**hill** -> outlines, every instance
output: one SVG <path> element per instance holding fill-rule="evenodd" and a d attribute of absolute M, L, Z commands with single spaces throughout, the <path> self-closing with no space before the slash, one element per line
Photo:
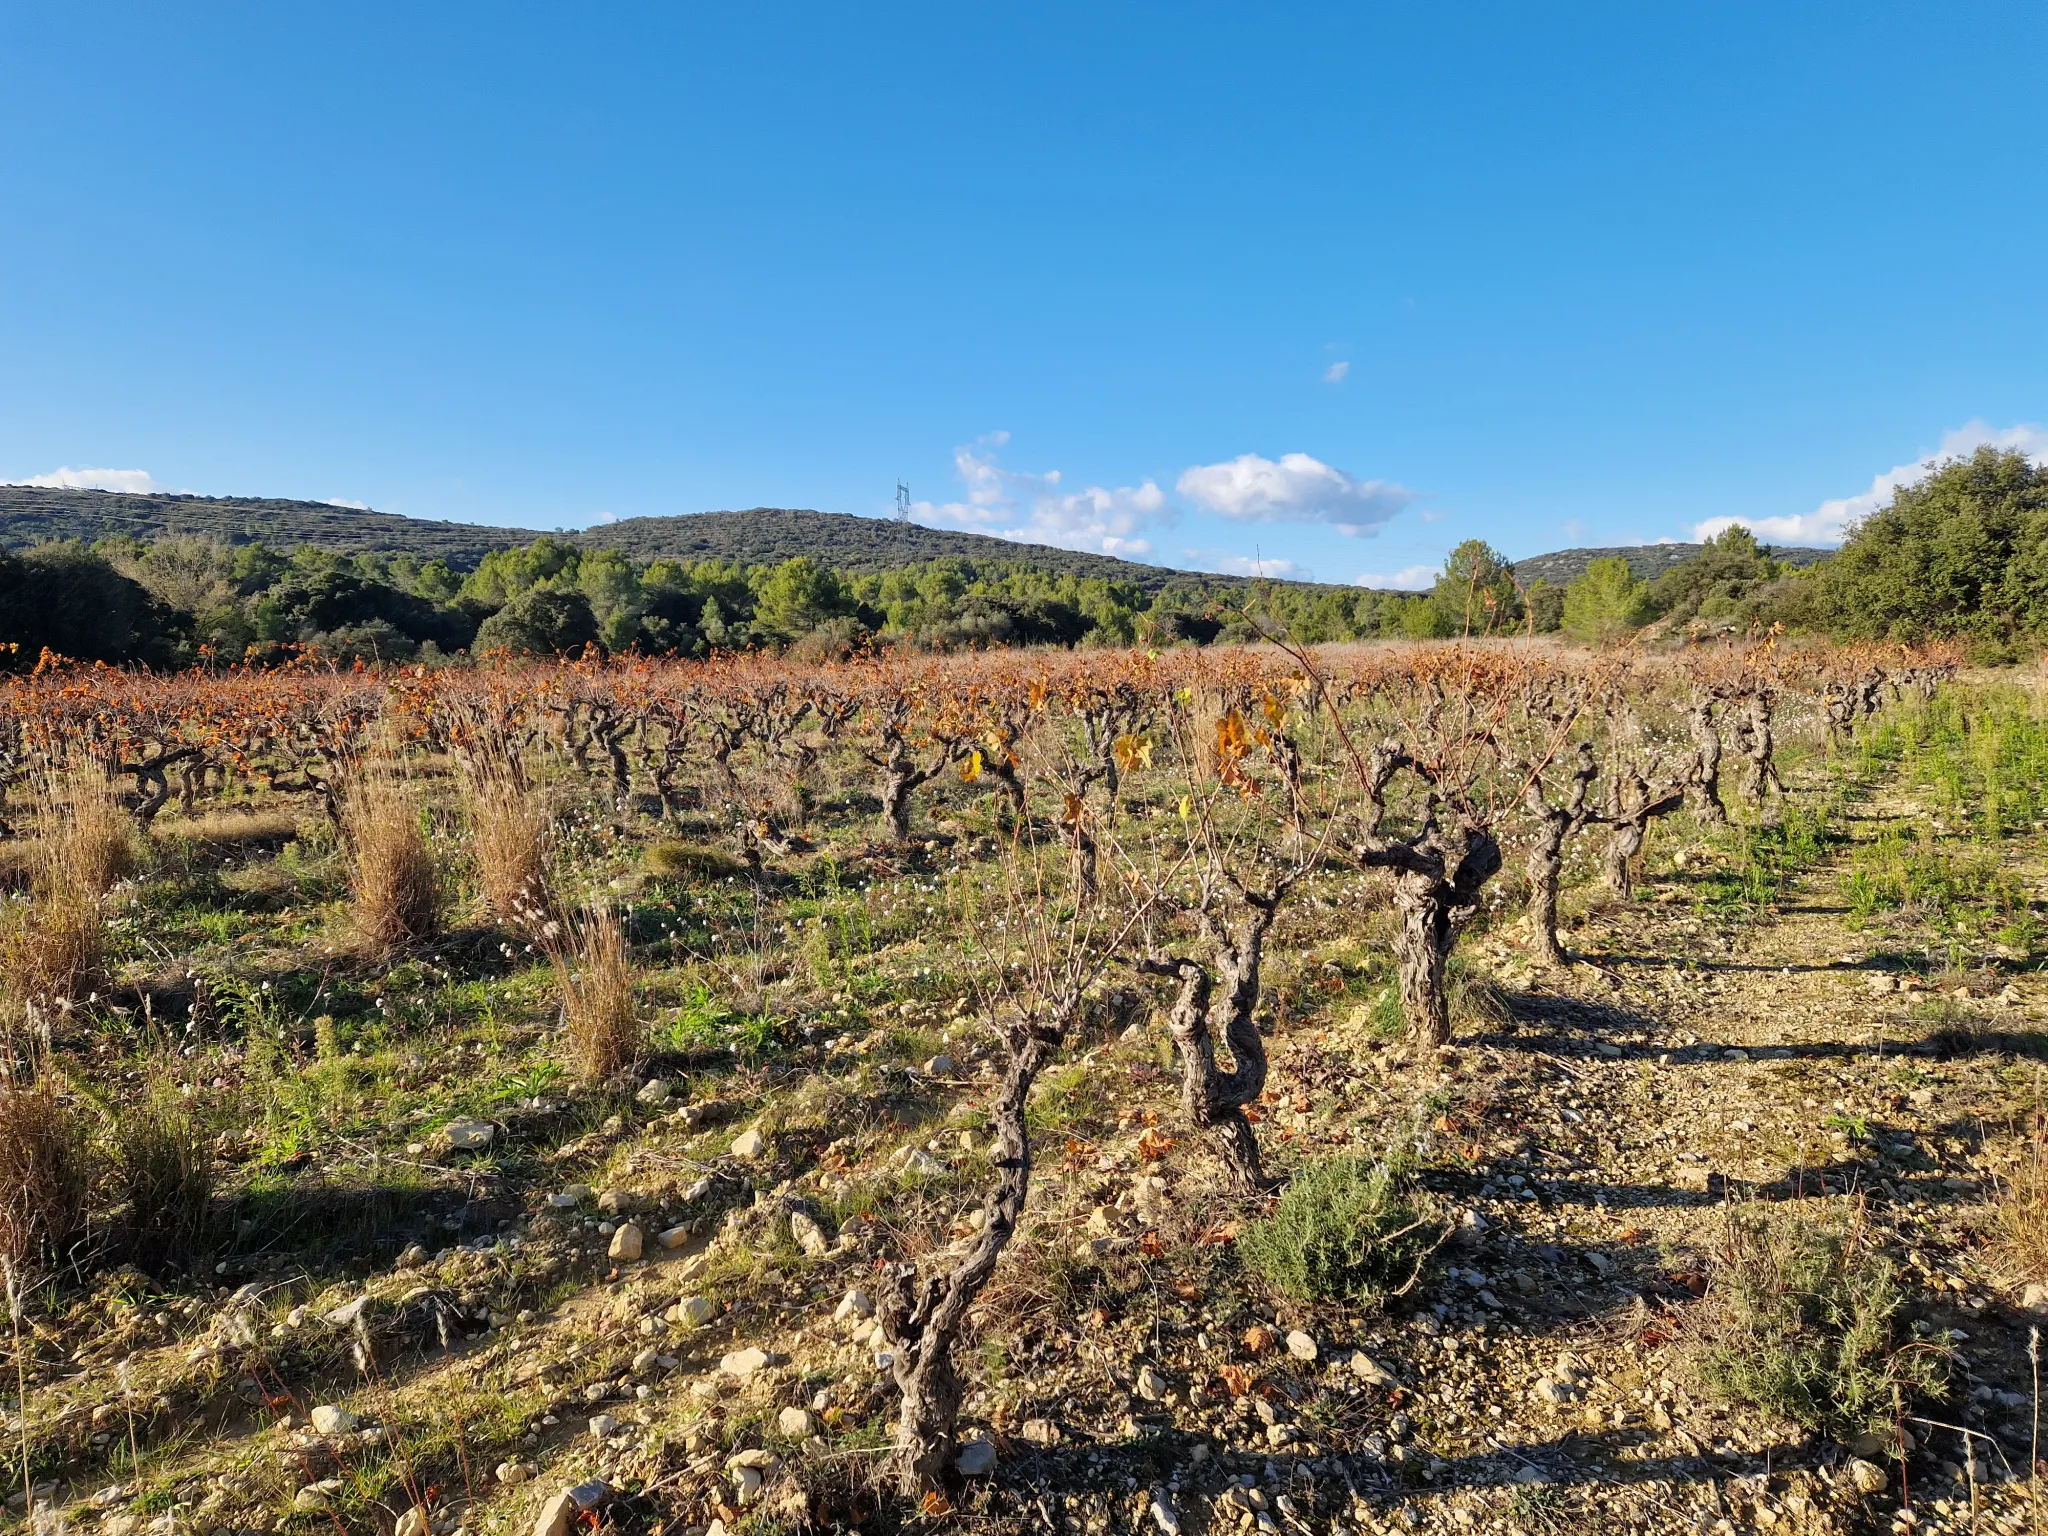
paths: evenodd
<path fill-rule="evenodd" d="M 1555 586 L 1563 586 L 1578 578 L 1595 559 L 1618 557 L 1626 559 L 1634 576 L 1651 581 L 1699 555 L 1705 546 L 1699 543 L 1665 542 L 1655 544 L 1599 548 L 1575 548 L 1530 557 L 1513 563 L 1516 577 L 1526 586 L 1540 578 Z M 1763 551 L 1773 558 L 1798 566 L 1810 565 L 1828 557 L 1833 551 L 1812 548 L 1763 546 Z"/>
<path fill-rule="evenodd" d="M 829 568 L 859 574 L 873 574 L 946 557 L 985 562 L 1025 562 L 1057 573 L 1134 583 L 1150 591 L 1170 585 L 1190 573 L 1101 555 L 848 514 L 774 507 L 662 517 L 641 517 L 593 527 L 570 537 L 583 547 L 614 548 L 638 560 L 729 558 L 744 564 L 773 564 L 804 555 Z M 1202 576 L 1206 584 L 1236 584 L 1245 578 Z"/>
<path fill-rule="evenodd" d="M 233 544 L 260 542 L 285 551 L 304 544 L 349 553 L 379 552 L 442 560 L 459 572 L 471 571 L 490 551 L 530 543 L 545 532 L 421 519 L 315 502 L 262 498 L 127 494 L 101 491 L 0 485 L 0 547 L 22 549 L 44 540 L 150 539 L 183 534 L 208 536 Z M 727 558 L 745 565 L 776 564 L 801 554 L 840 572 L 875 573 L 942 558 L 1024 563 L 1056 573 L 1134 583 L 1150 593 L 1177 584 L 1190 573 L 1095 554 L 846 514 L 780 507 L 626 519 L 561 536 L 582 548 L 615 548 L 638 560 Z M 1202 576 L 1205 585 L 1240 585 L 1244 577 Z"/>
<path fill-rule="evenodd" d="M 0 485 L 0 547 L 22 549 L 41 541 L 130 537 L 146 541 L 169 535 L 200 535 L 235 544 L 261 542 L 284 550 L 306 544 L 349 553 L 380 552 L 441 559 L 457 570 L 470 570 L 491 550 L 529 541 L 540 533 L 414 518 L 316 502 L 270 498 L 143 495 L 87 490 Z"/>
<path fill-rule="evenodd" d="M 266 498 L 124 493 L 0 485 L 0 547 L 20 549 L 45 540 L 204 535 L 236 545 L 259 541 L 283 550 L 308 545 L 350 553 L 380 552 L 443 560 L 458 573 L 472 570 L 490 551 L 529 543 L 545 532 L 415 518 L 318 502 Z M 1194 573 L 1089 553 L 849 514 L 766 507 L 623 520 L 560 536 L 581 547 L 617 549 L 638 560 L 727 558 L 745 565 L 776 564 L 801 554 L 842 572 L 872 574 L 942 558 L 1021 563 L 1052 572 L 1131 583 L 1152 594 L 1195 578 L 1208 587 L 1243 585 L 1248 578 Z M 1610 548 L 1578 548 L 1533 556 L 1514 563 L 1515 574 L 1526 585 L 1540 577 L 1559 587 L 1578 577 L 1594 558 L 1625 557 L 1636 575 L 1652 579 L 1699 554 L 1703 545 L 1675 542 Z M 1803 566 L 1827 557 L 1828 550 L 1775 547 L 1772 556 Z M 1289 583 L 1338 590 L 1333 583 Z"/>

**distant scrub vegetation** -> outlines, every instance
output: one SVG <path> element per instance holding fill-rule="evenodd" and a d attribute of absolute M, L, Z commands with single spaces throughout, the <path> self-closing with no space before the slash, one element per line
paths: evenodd
<path fill-rule="evenodd" d="M 32 665 L 44 648 L 72 658 L 176 666 L 208 657 L 265 659 L 306 647 L 334 660 L 439 661 L 463 652 L 708 654 L 714 651 L 796 646 L 823 656 L 875 641 L 936 650 L 1012 645 L 1158 645 L 1256 639 L 1262 626 L 1304 643 L 1552 632 L 1590 643 L 1697 638 L 1780 627 L 1852 640 L 1968 640 L 1985 660 L 2009 659 L 2048 637 L 2048 473 L 2021 454 L 1987 449 L 1944 465 L 1855 528 L 1838 555 L 1802 567 L 1736 526 L 1648 580 L 1621 554 L 1593 560 L 1568 584 L 1520 580 L 1505 557 L 1478 539 L 1455 548 L 1431 591 L 1409 594 L 1290 583 L 1230 583 L 1178 576 L 1162 586 L 1049 568 L 1031 559 L 937 558 L 882 571 L 837 569 L 804 556 L 756 565 L 724 557 L 643 559 L 550 536 L 486 554 L 465 574 L 441 559 L 303 547 L 291 552 L 197 535 L 45 543 L 20 554 L 0 553 L 0 638 L 17 666 Z"/>

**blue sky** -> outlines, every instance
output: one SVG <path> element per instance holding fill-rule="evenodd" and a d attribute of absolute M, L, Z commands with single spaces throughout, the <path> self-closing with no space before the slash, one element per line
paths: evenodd
<path fill-rule="evenodd" d="M 1930 454 L 1991 440 L 2048 453 L 2048 118 L 2038 106 L 2048 15 L 2039 5 L 829 6 L 111 5 L 0 0 L 0 475 L 348 501 L 413 515 L 536 527 L 766 503 L 885 515 L 902 477 L 925 520 L 1199 567 L 1410 581 L 1471 534 L 1515 554 L 1681 536 L 1734 517 L 1787 541 L 1825 542 Z"/>

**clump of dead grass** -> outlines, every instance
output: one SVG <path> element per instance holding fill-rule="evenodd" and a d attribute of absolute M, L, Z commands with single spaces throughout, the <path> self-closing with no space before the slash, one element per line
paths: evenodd
<path fill-rule="evenodd" d="M 486 741 L 463 763 L 463 777 L 479 883 L 487 910 L 500 922 L 531 927 L 535 913 L 543 923 L 554 916 L 555 903 L 549 877 L 549 825 L 516 754 L 503 742 Z"/>
<path fill-rule="evenodd" d="M 358 941 L 373 954 L 386 954 L 426 942 L 439 931 L 439 881 L 422 823 L 422 805 L 413 784 L 395 763 L 374 760 L 353 773 L 344 804 L 344 827 L 350 852 L 353 917 Z"/>
<path fill-rule="evenodd" d="M 189 1246 L 204 1234 L 210 1212 L 214 1170 L 212 1136 L 190 1102 L 179 1092 L 163 1086 L 142 1101 L 120 1111 L 113 1135 L 117 1179 L 129 1202 L 131 1224 L 138 1243 L 149 1248 Z"/>
<path fill-rule="evenodd" d="M 576 1072 L 586 1083 L 603 1081 L 643 1058 L 646 1048 L 646 1032 L 637 1014 L 633 972 L 621 917 L 611 907 L 595 903 L 564 919 L 548 919 L 539 925 L 539 939 L 557 974 L 564 1023 Z"/>
<path fill-rule="evenodd" d="M 2048 1284 L 2048 1102 L 2043 1099 L 2042 1073 L 2037 1067 L 2029 1127 L 2015 1172 L 1998 1180 L 1994 1230 L 1998 1266 L 2014 1285 Z"/>
<path fill-rule="evenodd" d="M 153 836 L 160 842 L 181 843 L 206 848 L 232 848 L 250 845 L 283 844 L 298 834 L 298 816 L 291 811 L 215 810 L 192 816 L 159 819 L 152 827 Z"/>
<path fill-rule="evenodd" d="M 0 1255 L 15 1276 L 32 1274 L 43 1265 L 62 1261 L 83 1229 L 91 1179 L 87 1137 L 77 1118 L 46 1083 L 27 1084 L 0 1084 Z"/>
<path fill-rule="evenodd" d="M 86 761 L 43 779 L 34 790 L 32 837 L 26 849 L 27 901 L 10 903 L 0 919 L 0 984 L 10 1025 L 62 1012 L 88 993 L 103 975 L 105 950 L 104 909 L 109 893 L 139 866 L 140 850 L 136 833 L 103 766 Z"/>

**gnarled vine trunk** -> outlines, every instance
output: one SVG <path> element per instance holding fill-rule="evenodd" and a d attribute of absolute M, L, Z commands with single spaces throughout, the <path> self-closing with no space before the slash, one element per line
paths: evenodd
<path fill-rule="evenodd" d="M 1695 751 L 1688 786 L 1696 814 L 1703 823 L 1726 826 L 1729 817 L 1720 793 L 1719 780 L 1723 746 L 1714 712 L 1714 698 L 1709 693 L 1695 696 L 1688 715 Z"/>
<path fill-rule="evenodd" d="M 1687 786 L 1682 784 L 1653 792 L 1640 772 L 1632 770 L 1617 776 L 1611 788 L 1607 812 L 1602 818 L 1612 830 L 1603 857 L 1606 879 L 1614 894 L 1624 900 L 1633 900 L 1633 863 L 1644 844 L 1650 821 L 1676 812 L 1684 803 Z"/>
<path fill-rule="evenodd" d="M 1760 689 L 1750 695 L 1744 713 L 1737 725 L 1737 745 L 1746 761 L 1742 790 L 1745 798 L 1758 807 L 1764 805 L 1769 787 L 1775 787 L 1783 796 L 1784 787 L 1774 763 L 1774 738 L 1771 699 L 1766 691 Z"/>
<path fill-rule="evenodd" d="M 1180 1062 L 1183 1106 L 1193 1124 L 1208 1133 L 1231 1176 L 1247 1192 L 1267 1189 L 1258 1142 L 1244 1109 L 1263 1092 L 1268 1072 L 1268 1059 L 1256 1019 L 1263 943 L 1282 895 L 1245 892 L 1245 916 L 1234 933 L 1206 907 L 1200 913 L 1202 928 L 1211 946 L 1214 969 L 1193 958 L 1149 958 L 1139 963 L 1145 973 L 1177 980 L 1181 985 L 1167 1022 Z M 1218 1063 L 1216 1046 L 1219 1035 L 1232 1056 L 1233 1066 L 1227 1073 Z"/>
<path fill-rule="evenodd" d="M 892 1468 L 902 1494 L 914 1500 L 944 1488 L 953 1473 L 962 1390 L 953 1355 L 970 1308 L 987 1284 L 1023 1213 L 1032 1164 L 1024 1109 L 1033 1083 L 1063 1035 L 1059 1025 L 1025 1018 L 1010 1027 L 1010 1061 L 991 1110 L 995 1142 L 991 1159 L 997 1182 L 985 1201 L 983 1228 L 952 1268 L 919 1281 L 914 1264 L 896 1264 L 885 1276 L 877 1314 L 892 1351 L 891 1373 L 901 1396 Z"/>
<path fill-rule="evenodd" d="M 1443 1045 L 1452 1037 L 1447 966 L 1459 932 L 1477 910 L 1481 888 L 1500 869 L 1502 860 L 1499 844 L 1488 829 L 1472 826 L 1440 828 L 1432 820 L 1421 837 L 1405 847 L 1414 858 L 1396 867 L 1394 899 L 1402 920 L 1396 943 L 1399 993 L 1409 1037 L 1420 1044 Z"/>
<path fill-rule="evenodd" d="M 1537 825 L 1527 858 L 1526 873 L 1529 884 L 1528 921 L 1538 958 L 1550 965 L 1564 965 L 1570 962 L 1557 937 L 1557 913 L 1566 846 L 1588 820 L 1587 798 L 1592 781 L 1597 774 L 1597 764 L 1590 742 L 1581 743 L 1564 803 L 1553 807 L 1544 799 L 1541 782 L 1533 777 L 1525 794 L 1525 803 Z"/>

